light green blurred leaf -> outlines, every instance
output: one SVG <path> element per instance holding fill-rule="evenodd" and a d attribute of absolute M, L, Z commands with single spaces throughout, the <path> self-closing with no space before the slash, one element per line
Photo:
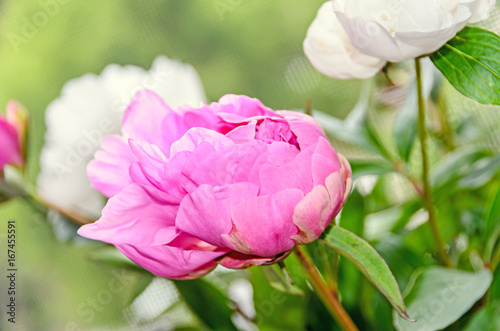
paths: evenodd
<path fill-rule="evenodd" d="M 500 330 L 500 305 L 498 301 L 478 311 L 464 329 L 464 331 L 496 331 Z"/>
<path fill-rule="evenodd" d="M 130 298 L 128 303 L 129 305 L 133 303 L 133 302 L 139 295 L 143 293 L 146 288 L 150 285 L 154 277 L 152 274 L 145 274 L 140 277 L 135 285 L 131 290 Z"/>
<path fill-rule="evenodd" d="M 456 186 L 461 189 L 476 189 L 488 183 L 496 175 L 500 172 L 500 155 L 495 156 L 487 157 L 475 162 L 472 166 L 469 174 L 459 180 Z"/>
<path fill-rule="evenodd" d="M 264 275 L 270 286 L 279 291 L 285 293 L 292 295 L 298 295 L 304 297 L 304 293 L 301 289 L 296 286 L 292 285 L 285 277 L 276 270 L 274 266 L 261 266 L 260 268 Z"/>
<path fill-rule="evenodd" d="M 86 256 L 89 260 L 97 263 L 101 263 L 112 266 L 117 267 L 131 269 L 150 274 L 149 272 L 138 265 L 129 259 L 122 253 L 114 247 L 107 246 L 103 248 L 90 253 Z"/>
<path fill-rule="evenodd" d="M 474 27 L 466 27 L 461 31 L 438 51 L 430 56 L 431 59 L 436 66 L 456 89 L 466 96 L 480 103 L 500 105 L 500 37 L 494 33 L 486 30 Z"/>
<path fill-rule="evenodd" d="M 229 299 L 215 286 L 201 279 L 195 279 L 197 280 L 174 281 L 175 284 L 180 294 L 186 303 L 190 308 L 200 319 L 207 326 L 211 329 L 216 330 L 229 330 L 233 331 L 237 329 L 232 322 L 231 318 L 232 312 L 231 308 L 229 306 Z"/>
<path fill-rule="evenodd" d="M 339 227 L 333 227 L 325 240 L 326 243 L 351 262 L 370 280 L 389 301 L 392 305 L 396 312 L 405 318 L 410 320 L 397 283 L 389 268 L 384 260 L 380 256 L 373 247 L 368 244 L 367 242 L 348 231 Z"/>
<path fill-rule="evenodd" d="M 472 165 L 477 161 L 492 154 L 484 150 L 480 150 L 476 147 L 467 146 L 457 149 L 443 157 L 431 170 L 430 175 L 431 185 L 434 190 L 438 190 L 450 183 L 471 173 Z"/>
<path fill-rule="evenodd" d="M 353 178 L 354 180 L 362 176 L 367 175 L 376 175 L 381 176 L 390 172 L 394 171 L 394 167 L 391 163 L 384 159 L 374 159 L 366 160 L 354 159 L 350 159 L 349 162 L 351 166 L 353 174 Z"/>
<path fill-rule="evenodd" d="M 409 323 L 398 316 L 394 313 L 394 324 L 397 330 L 403 331 L 420 330 L 430 331 L 443 329 L 457 320 L 464 314 L 485 294 L 489 287 L 492 280 L 492 276 L 490 271 L 486 270 L 476 273 L 450 269 L 436 266 L 417 270 L 413 275 L 405 291 L 405 300 L 408 306 L 408 311 L 410 315 L 418 321 L 414 323 Z"/>
<path fill-rule="evenodd" d="M 383 157 L 389 159 L 393 158 L 385 148 L 369 122 L 367 117 L 370 106 L 371 92 L 374 84 L 372 80 L 368 80 L 363 86 L 359 100 L 355 107 L 350 113 L 344 121 L 317 110 L 313 111 L 314 116 L 322 126 L 327 134 L 338 139 L 366 149 Z"/>

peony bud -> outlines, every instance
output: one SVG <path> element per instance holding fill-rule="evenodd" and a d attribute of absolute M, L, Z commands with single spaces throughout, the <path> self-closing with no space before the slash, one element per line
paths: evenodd
<path fill-rule="evenodd" d="M 0 114 L 0 140 L 1 144 L 0 155 L 0 169 L 1 171 L 6 164 L 22 167 L 24 163 L 22 149 L 24 145 L 24 138 L 26 131 L 27 114 L 17 102 L 11 100 L 7 107 L 7 117 L 5 118 Z"/>
<path fill-rule="evenodd" d="M 79 235 L 113 244 L 133 261 L 161 277 L 186 279 L 199 277 L 211 271 L 218 263 L 231 268 L 238 268 L 275 263 L 285 258 L 296 245 L 309 243 L 317 239 L 344 205 L 351 188 L 351 170 L 347 161 L 334 150 L 320 126 L 312 117 L 296 112 L 270 110 L 258 100 L 243 96 L 227 95 L 218 102 L 198 108 L 182 107 L 175 110 L 167 106 L 159 96 L 149 91 L 138 93 L 128 108 L 123 120 L 121 136 L 104 137 L 102 147 L 88 167 L 88 173 L 94 187 L 110 198 L 98 222 L 80 227 Z"/>

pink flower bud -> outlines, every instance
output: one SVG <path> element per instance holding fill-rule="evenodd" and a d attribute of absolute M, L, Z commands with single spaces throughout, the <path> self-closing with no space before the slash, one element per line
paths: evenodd
<path fill-rule="evenodd" d="M 18 166 L 22 166 L 24 162 L 22 149 L 24 148 L 28 114 L 18 102 L 14 101 L 10 101 L 7 106 L 6 118 L 0 115 L 0 140 L 2 148 L 0 150 L 0 170 L 7 164 Z"/>
<path fill-rule="evenodd" d="M 185 107 L 171 109 L 153 92 L 143 91 L 138 93 L 126 111 L 122 126 L 122 135 L 104 137 L 102 147 L 88 167 L 88 173 L 94 187 L 110 198 L 98 222 L 80 227 L 79 234 L 85 237 L 112 243 L 133 261 L 161 277 L 186 279 L 199 277 L 211 271 L 219 263 L 232 269 L 280 262 L 296 245 L 309 243 L 317 239 L 341 209 L 351 190 L 351 171 L 348 162 L 334 150 L 318 123 L 311 116 L 289 111 L 274 111 L 266 107 L 258 100 L 244 96 L 226 95 L 218 102 L 196 109 Z"/>

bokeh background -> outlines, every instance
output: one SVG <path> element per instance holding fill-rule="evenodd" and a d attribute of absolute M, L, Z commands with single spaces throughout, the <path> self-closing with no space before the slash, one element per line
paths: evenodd
<path fill-rule="evenodd" d="M 107 64 L 134 65 L 149 69 L 155 56 L 162 55 L 193 65 L 200 75 L 209 101 L 216 101 L 226 93 L 244 94 L 258 98 L 273 109 L 302 109 L 309 98 L 313 107 L 341 118 L 347 115 L 358 99 L 361 86 L 361 81 L 337 81 L 321 75 L 310 66 L 302 51 L 302 40 L 323 0 L 254 0 L 250 1 L 226 0 L 163 0 L 105 0 L 63 0 L 0 0 L 0 107 L 12 99 L 18 100 L 30 110 L 32 118 L 29 170 L 30 178 L 34 183 L 39 169 L 38 160 L 45 129 L 44 112 L 48 104 L 59 96 L 65 83 L 86 73 L 100 73 Z M 151 280 L 150 276 L 130 270 L 117 269 L 90 261 L 93 246 L 58 241 L 48 221 L 22 201 L 11 201 L 0 206 L 0 275 L 2 279 L 5 259 L 4 244 L 7 220 L 16 220 L 18 241 L 18 315 L 15 327 L 6 324 L 4 303 L 0 302 L 0 330 L 163 330 L 159 308 L 177 301 L 175 292 L 168 291 L 168 282 L 160 283 L 134 311 L 130 309 L 132 302 Z M 457 94 L 452 88 L 446 87 L 453 114 L 451 120 L 457 123 L 465 118 L 481 123 L 488 134 L 481 142 L 489 146 L 499 146 L 496 128 L 499 112 L 491 107 L 481 107 Z M 50 13 L 48 20 L 27 35 L 23 31 L 26 22 L 33 22 L 41 11 Z M 394 113 L 381 106 L 377 122 L 381 129 L 392 121 Z M 109 284 L 117 280 L 123 282 L 117 291 L 109 292 Z M 177 313 L 169 315 L 167 321 L 186 313 L 180 306 Z M 339 150 L 349 156 L 355 154 L 344 145 L 340 145 Z M 397 91 L 391 95 L 398 104 Z"/>

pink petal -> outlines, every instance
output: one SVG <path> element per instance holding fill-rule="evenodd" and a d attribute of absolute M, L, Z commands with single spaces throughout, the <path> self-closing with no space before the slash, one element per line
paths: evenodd
<path fill-rule="evenodd" d="M 111 197 L 117 194 L 124 188 L 132 183 L 129 174 L 129 168 L 131 163 L 135 161 L 135 158 L 125 139 L 117 135 L 104 137 L 101 143 L 101 150 L 96 153 L 94 159 L 87 165 L 87 173 L 93 187 L 99 191 L 107 197 Z"/>
<path fill-rule="evenodd" d="M 314 185 L 324 185 L 326 179 L 331 173 L 339 171 L 341 167 L 341 162 L 336 152 L 327 139 L 320 137 L 317 144 L 312 157 L 312 173 L 313 181 Z"/>
<path fill-rule="evenodd" d="M 227 268 L 238 269 L 244 269 L 253 266 L 263 265 L 269 263 L 274 259 L 272 257 L 266 258 L 259 257 L 254 255 L 248 255 L 233 251 L 225 256 L 219 260 L 219 264 Z"/>
<path fill-rule="evenodd" d="M 101 219 L 94 223 L 85 225 L 78 230 L 78 234 L 93 240 L 98 240 L 114 244 L 127 244 L 139 246 L 154 245 L 162 245 L 170 242 L 180 233 L 175 226 L 175 219 L 178 208 L 178 205 L 173 204 L 169 201 L 169 197 L 163 193 L 151 187 L 147 188 L 136 184 L 132 184 L 115 196 L 109 200 L 106 206 L 103 210 Z"/>
<path fill-rule="evenodd" d="M 352 172 L 351 167 L 348 161 L 341 154 L 337 154 L 341 162 L 341 171 L 342 175 L 345 180 L 346 184 L 346 186 L 342 203 L 343 206 L 345 204 L 351 192 L 352 187 L 353 185 L 352 176 Z"/>
<path fill-rule="evenodd" d="M 137 247 L 125 244 L 115 246 L 133 261 L 142 267 L 150 271 L 157 276 L 174 279 L 191 279 L 198 278 L 212 271 L 217 265 L 215 259 L 227 253 L 226 251 L 207 251 L 185 250 L 180 248 L 168 246 L 157 246 L 153 247 L 147 246 L 143 246 Z"/>
<path fill-rule="evenodd" d="M 215 113 L 225 121 L 231 123 L 237 123 L 256 116 L 279 117 L 279 115 L 271 109 L 263 105 L 260 100 L 241 95 L 234 95 L 228 94 L 221 98 L 218 103 L 212 103 L 210 106 L 214 109 Z"/>
<path fill-rule="evenodd" d="M 339 172 L 335 172 L 326 177 L 325 186 L 321 185 L 316 186 L 305 196 L 303 200 L 298 203 L 293 214 L 293 223 L 300 229 L 300 233 L 293 237 L 297 244 L 307 244 L 317 239 L 326 228 L 333 218 L 340 210 L 344 196 L 345 188 L 345 181 Z"/>
<path fill-rule="evenodd" d="M 132 101 L 129 105 L 125 113 L 122 125 L 122 133 L 126 139 L 131 138 L 135 140 L 140 140 L 158 144 L 158 146 L 162 151 L 169 150 L 169 145 L 168 132 L 164 131 L 163 124 L 168 114 L 176 115 L 175 111 L 166 105 L 162 98 L 152 91 L 147 90 L 143 90 L 136 93 Z"/>
<path fill-rule="evenodd" d="M 301 150 L 305 149 L 312 145 L 316 145 L 320 137 L 327 138 L 323 130 L 316 120 L 310 116 L 299 112 L 289 111 L 278 111 L 279 114 L 285 117 L 290 126 L 291 130 L 296 137 Z"/>
<path fill-rule="evenodd" d="M 129 171 L 131 179 L 136 183 L 143 184 L 147 184 L 159 187 L 161 181 L 162 181 L 164 170 L 164 165 L 168 162 L 166 158 L 156 145 L 152 145 L 146 142 L 140 142 L 129 139 L 129 145 L 138 162 L 134 162 L 131 166 Z"/>
<path fill-rule="evenodd" d="M 9 123 L 0 116 L 0 140 L 1 144 L 0 155 L 0 171 L 4 166 L 5 164 L 20 165 L 23 163 L 19 142 L 18 134 L 14 126 Z"/>
<path fill-rule="evenodd" d="M 313 186 L 313 182 L 311 170 L 312 160 L 311 158 L 315 148 L 312 145 L 311 147 L 296 154 L 294 159 L 285 164 L 273 164 L 267 163 L 261 166 L 260 172 L 261 190 L 260 195 L 266 195 L 273 194 L 286 189 L 298 189 L 305 193 L 309 192 Z"/>
<path fill-rule="evenodd" d="M 223 135 L 215 131 L 204 128 L 196 127 L 190 129 L 178 140 L 172 144 L 171 149 L 170 155 L 172 156 L 179 152 L 184 151 L 192 151 L 203 142 L 209 143 L 217 151 L 222 150 L 229 146 L 233 146 L 234 142 L 230 139 Z"/>
<path fill-rule="evenodd" d="M 256 124 L 247 124 L 249 125 L 245 125 L 239 126 L 234 129 L 226 134 L 224 135 L 227 137 L 237 144 L 241 144 L 250 142 L 255 139 L 256 131 Z"/>
<path fill-rule="evenodd" d="M 238 183 L 220 187 L 214 187 L 205 184 L 200 186 L 197 190 L 184 198 L 177 213 L 176 226 L 183 231 L 199 238 L 215 246 L 224 247 L 226 243 L 221 236 L 230 233 L 232 229 L 231 214 L 231 210 L 239 204 L 250 198 L 257 196 L 259 190 L 258 186 L 252 183 Z"/>
<path fill-rule="evenodd" d="M 294 247 L 294 241 L 290 238 L 297 234 L 298 228 L 292 223 L 294 208 L 304 197 L 303 192 L 297 189 L 288 189 L 272 195 L 260 196 L 249 199 L 235 207 L 232 212 L 232 218 L 234 226 L 233 231 L 228 235 L 223 235 L 229 246 L 232 245 L 238 252 L 265 257 L 272 257 L 289 250 Z"/>

